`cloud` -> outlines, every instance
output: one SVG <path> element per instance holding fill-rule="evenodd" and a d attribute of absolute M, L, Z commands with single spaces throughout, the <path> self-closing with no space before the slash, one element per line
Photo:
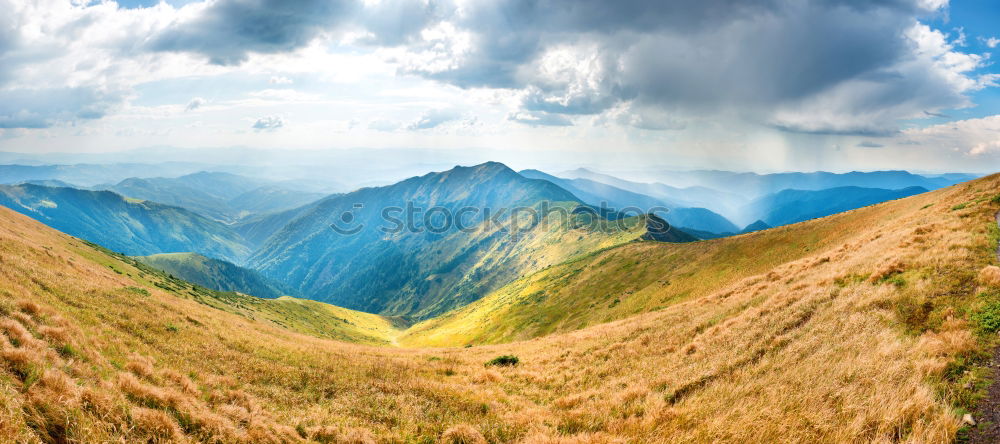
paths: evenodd
<path fill-rule="evenodd" d="M 425 34 L 423 40 L 408 46 L 406 54 L 396 56 L 403 71 L 463 87 L 515 88 L 524 91 L 519 110 L 529 117 L 540 113 L 567 115 L 599 114 L 632 104 L 669 113 L 713 118 L 723 115 L 793 132 L 840 134 L 890 134 L 898 130 L 899 120 L 925 117 L 924 113 L 970 106 L 967 94 L 987 86 L 997 79 L 974 74 L 987 63 L 984 56 L 960 52 L 961 37 L 954 39 L 917 21 L 940 12 L 947 2 L 915 0 L 854 1 L 846 0 L 808 0 L 792 2 L 776 0 L 702 0 L 609 2 L 601 0 L 499 0 L 464 4 L 462 11 L 442 21 L 451 32 Z"/>
<path fill-rule="evenodd" d="M 397 130 L 401 126 L 399 122 L 392 121 L 379 119 L 380 120 L 374 120 L 369 122 L 367 127 L 373 130 L 385 132 L 391 132 Z"/>
<path fill-rule="evenodd" d="M 123 103 L 124 97 L 122 91 L 85 87 L 68 88 L 18 89 L 0 92 L 0 128 L 47 128 L 60 123 L 99 119 Z"/>
<path fill-rule="evenodd" d="M 300 0 L 294 1 L 272 0 L 221 0 L 207 4 L 196 14 L 192 14 L 152 36 L 148 46 L 151 50 L 173 52 L 193 52 L 207 57 L 210 63 L 218 65 L 235 65 L 244 62 L 250 53 L 279 53 L 292 51 L 304 46 L 343 23 L 357 5 L 355 1 L 333 0 Z"/>
<path fill-rule="evenodd" d="M 207 102 L 206 100 L 200 97 L 196 97 L 191 99 L 185 107 L 185 111 L 192 111 L 197 109 L 206 104 Z"/>
<path fill-rule="evenodd" d="M 365 35 L 358 42 L 381 46 L 393 46 L 409 43 L 426 28 L 455 13 L 456 6 L 446 1 L 383 0 L 371 2 L 365 2 L 363 6 L 358 8 L 355 20 L 360 27 L 366 31 Z"/>
<path fill-rule="evenodd" d="M 997 85 L 1000 75 L 986 73 L 989 55 L 969 53 L 960 27 L 946 33 L 923 24 L 946 14 L 947 0 L 623 0 L 487 0 L 472 2 L 453 0 L 217 0 L 176 7 L 164 2 L 139 10 L 122 10 L 112 2 L 0 2 L 0 8 L 13 12 L 0 16 L 0 100 L 18 89 L 53 95 L 54 103 L 27 104 L 22 100 L 0 105 L 0 117 L 7 126 L 45 126 L 103 116 L 131 98 L 134 85 L 183 76 L 230 74 L 246 68 L 256 75 L 276 73 L 264 61 L 306 60 L 305 55 L 340 53 L 344 46 L 395 66 L 397 74 L 411 74 L 461 88 L 492 88 L 512 97 L 495 116 L 529 126 L 562 126 L 592 122 L 656 131 L 698 127 L 698 120 L 734 120 L 795 133 L 882 135 L 898 134 L 900 121 L 940 116 L 947 110 L 972 106 L 970 93 Z M 461 116 L 463 109 L 431 111 L 403 127 L 414 130 L 433 128 Z M 303 62 L 283 72 L 302 80 L 321 69 Z M 291 85 L 291 78 L 275 75 L 268 80 L 271 85 Z M 987 48 L 1000 45 L 998 38 L 979 38 Z M 116 92 L 104 92 L 107 85 L 119 85 Z M 188 110 L 203 106 L 191 101 Z"/>
<path fill-rule="evenodd" d="M 409 130 L 421 130 L 434 128 L 444 123 L 456 120 L 460 118 L 461 114 L 457 111 L 453 109 L 434 109 L 426 112 L 417 120 L 409 124 L 406 128 Z"/>
<path fill-rule="evenodd" d="M 980 157 L 986 155 L 990 155 L 1000 159 L 1000 114 L 982 118 L 962 120 L 916 129 L 908 129 L 901 133 L 902 139 L 899 144 L 907 143 L 914 145 L 920 145 L 942 150 L 953 150 L 972 157 Z"/>
<path fill-rule="evenodd" d="M 668 112 L 656 107 L 641 107 L 634 104 L 627 104 L 629 105 L 619 106 L 604 113 L 597 121 L 603 123 L 614 122 L 620 125 L 646 130 L 654 131 L 677 130 L 684 129 L 687 125 L 675 116 Z"/>
<path fill-rule="evenodd" d="M 885 145 L 869 141 L 863 141 L 855 145 L 858 147 L 865 148 L 883 148 Z"/>
<path fill-rule="evenodd" d="M 282 118 L 278 116 L 266 116 L 258 119 L 252 126 L 253 129 L 257 131 L 273 131 L 278 129 L 284 126 L 284 122 Z"/>
<path fill-rule="evenodd" d="M 529 112 L 519 111 L 511 113 L 507 116 L 507 120 L 535 127 L 542 126 L 572 126 L 573 124 L 571 120 L 563 115 L 544 112 Z"/>
<path fill-rule="evenodd" d="M 133 95 L 132 86 L 157 76 L 168 63 L 154 63 L 132 52 L 135 42 L 142 41 L 147 33 L 163 19 L 168 19 L 173 10 L 165 4 L 142 11 L 122 12 L 114 2 L 74 2 L 62 1 L 24 2 L 0 0 L 0 61 L 0 126 L 7 128 L 44 128 L 99 119 L 123 107 Z"/>

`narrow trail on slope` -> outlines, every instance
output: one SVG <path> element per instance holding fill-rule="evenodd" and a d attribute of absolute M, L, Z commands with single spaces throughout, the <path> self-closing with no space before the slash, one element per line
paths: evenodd
<path fill-rule="evenodd" d="M 974 418 L 978 426 L 969 434 L 967 442 L 975 444 L 987 444 L 1000 443 L 1000 347 L 994 349 L 990 365 L 992 372 L 992 382 L 989 388 L 986 398 L 980 401 L 977 410 L 978 415 Z M 996 223 L 1000 226 L 1000 211 L 995 216 Z M 996 252 L 998 260 L 1000 260 L 1000 242 Z M 960 434 L 959 441 L 963 441 Z"/>

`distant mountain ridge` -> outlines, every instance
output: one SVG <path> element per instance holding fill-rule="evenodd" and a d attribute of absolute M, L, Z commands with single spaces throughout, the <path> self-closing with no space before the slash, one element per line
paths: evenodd
<path fill-rule="evenodd" d="M 568 190 L 585 202 L 595 206 L 605 203 L 610 207 L 620 210 L 627 208 L 647 212 L 656 207 L 665 207 L 670 209 L 665 215 L 661 214 L 670 224 L 681 229 L 689 229 L 719 233 L 736 231 L 737 227 L 723 216 L 704 208 L 692 208 L 680 206 L 675 202 L 653 197 L 605 183 L 583 178 L 573 179 L 560 178 L 537 170 L 523 170 L 518 173 L 529 178 L 547 180 Z"/>
<path fill-rule="evenodd" d="M 203 171 L 174 178 L 129 178 L 115 184 L 99 186 L 98 189 L 106 189 L 130 197 L 158 202 L 185 208 L 212 219 L 230 224 L 253 214 L 273 212 L 291 209 L 324 198 L 325 194 L 304 192 L 289 189 L 271 182 L 228 173 Z"/>
<path fill-rule="evenodd" d="M 26 181 L 49 180 L 57 180 L 75 184 L 84 187 L 89 187 L 109 182 L 116 182 L 131 177 L 176 176 L 193 173 L 205 169 L 208 165 L 184 162 L 167 162 L 154 164 L 132 163 L 98 164 L 68 164 L 28 165 L 14 164 L 0 165 L 0 184 L 15 184 Z"/>
<path fill-rule="evenodd" d="M 564 177 L 590 180 L 614 186 L 623 189 L 660 199 L 674 206 L 697 207 L 703 206 L 707 202 L 713 202 L 725 207 L 731 204 L 745 202 L 747 198 L 740 194 L 702 186 L 675 187 L 661 183 L 644 183 L 626 180 L 611 175 L 599 173 L 583 168 L 576 169 L 557 174 Z"/>
<path fill-rule="evenodd" d="M 746 226 L 741 232 L 746 233 L 768 229 L 773 228 L 762 220 L 758 220 Z"/>
<path fill-rule="evenodd" d="M 968 174 L 919 175 L 907 171 L 897 170 L 863 172 L 855 171 L 846 173 L 816 172 L 796 172 L 763 174 L 710 170 L 699 170 L 695 171 L 667 171 L 645 176 L 656 177 L 661 181 L 677 186 L 703 186 L 716 189 L 739 190 L 748 196 L 752 197 L 775 193 L 785 189 L 816 190 L 848 186 L 867 188 L 896 189 L 918 186 L 931 190 L 974 179 L 979 176 Z"/>
<path fill-rule="evenodd" d="M 582 168 L 558 174 L 564 177 L 585 178 L 654 197 L 680 199 L 686 199 L 690 206 L 705 207 L 724 216 L 736 224 L 746 225 L 759 218 L 759 211 L 747 213 L 751 201 L 788 189 L 812 191 L 849 186 L 893 190 L 916 186 L 929 191 L 973 179 L 975 175 L 957 173 L 925 176 L 904 171 L 890 171 L 835 173 L 824 172 L 759 174 L 709 170 L 703 171 L 667 171 L 658 173 L 638 172 L 634 174 L 647 180 L 659 181 L 652 183 L 643 183 L 624 180 L 611 175 L 596 172 Z M 720 232 L 716 230 L 702 230 Z"/>
<path fill-rule="evenodd" d="M 249 254 L 250 249 L 242 238 L 225 225 L 181 208 L 154 202 L 129 199 L 109 191 L 95 191 L 25 184 L 13 186 L 0 185 L 0 204 L 40 221 L 58 230 L 93 242 L 115 251 L 130 255 L 145 255 L 168 252 L 192 251 L 240 264 Z"/>
<path fill-rule="evenodd" d="M 916 186 L 895 190 L 849 186 L 820 190 L 797 190 L 789 189 L 757 199 L 747 205 L 747 213 L 756 214 L 759 219 L 770 226 L 780 226 L 826 216 L 878 203 L 928 192 L 925 188 Z"/>

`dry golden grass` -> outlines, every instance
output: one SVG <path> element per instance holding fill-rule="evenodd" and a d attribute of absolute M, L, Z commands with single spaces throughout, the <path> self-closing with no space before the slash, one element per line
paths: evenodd
<path fill-rule="evenodd" d="M 442 434 L 441 442 L 447 444 L 485 444 L 486 442 L 485 438 L 472 426 L 465 424 L 460 424 L 451 427 Z"/>
<path fill-rule="evenodd" d="M 766 259 L 766 268 L 739 261 L 741 268 L 662 309 L 583 329 L 519 342 L 468 348 L 408 349 L 356 345 L 307 336 L 207 306 L 155 287 L 132 266 L 10 211 L 0 210 L 0 436 L 16 442 L 58 441 L 373 442 L 484 442 L 569 443 L 659 442 L 951 442 L 959 429 L 959 406 L 967 406 L 983 382 L 974 357 L 991 343 L 973 333 L 972 316 L 984 303 L 979 296 L 992 285 L 979 272 L 995 262 L 994 196 L 1000 191 L 1000 177 L 991 178 L 776 231 L 751 234 L 766 242 L 814 235 L 799 252 Z M 652 287 L 633 293 L 635 307 L 659 308 L 662 295 Z M 521 358 L 517 366 L 485 368 L 484 362 L 509 353 Z M 641 244 L 624 251 L 662 251 Z M 715 249 L 723 240 L 704 244 Z"/>
<path fill-rule="evenodd" d="M 981 270 L 978 277 L 980 282 L 982 284 L 994 287 L 1000 287 L 1000 267 L 993 265 L 988 265 Z"/>

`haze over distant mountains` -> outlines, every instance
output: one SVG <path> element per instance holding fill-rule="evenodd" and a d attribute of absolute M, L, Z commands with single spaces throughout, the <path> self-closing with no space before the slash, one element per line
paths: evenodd
<path fill-rule="evenodd" d="M 611 184 L 583 178 L 565 179 L 550 175 L 537 170 L 524 170 L 519 173 L 527 177 L 548 180 L 568 190 L 588 204 L 598 206 L 603 204 L 620 211 L 626 208 L 647 212 L 656 207 L 664 207 L 670 209 L 665 214 L 665 219 L 676 227 L 718 233 L 737 231 L 737 226 L 722 216 L 705 208 L 687 207 L 695 201 L 686 199 L 676 199 L 667 192 L 657 193 L 659 198 L 621 188 Z M 604 176 L 610 182 L 617 184 L 630 184 L 626 181 Z M 661 188 L 652 185 L 636 184 L 632 189 Z M 677 190 L 677 195 L 681 195 L 683 190 Z"/>
<path fill-rule="evenodd" d="M 744 213 L 748 214 L 772 227 L 790 224 L 846 211 L 865 206 L 927 192 L 927 189 L 919 186 L 912 186 L 896 190 L 850 186 L 818 190 L 803 190 L 789 189 L 759 198 L 747 204 Z"/>
<path fill-rule="evenodd" d="M 183 207 L 218 221 L 230 223 L 255 214 L 275 212 L 295 208 L 320 199 L 327 194 L 296 190 L 270 181 L 262 180 L 220 172 L 199 172 L 175 178 L 129 178 L 112 185 L 97 185 L 96 189 L 107 189 L 126 196 Z"/>
<path fill-rule="evenodd" d="M 168 252 L 194 252 L 233 262 L 242 262 L 250 252 L 243 239 L 226 225 L 199 215 L 183 208 L 161 204 L 156 202 L 130 199 L 109 191 L 95 191 L 61 187 L 57 188 L 25 184 L 21 185 L 0 185 L 0 204 L 40 221 L 56 229 L 129 255 L 145 255 Z"/>
<path fill-rule="evenodd" d="M 724 216 L 740 227 L 760 219 L 760 206 L 749 205 L 753 200 L 785 190 L 821 190 L 840 187 L 854 187 L 874 189 L 893 190 L 915 187 L 932 190 L 974 179 L 977 175 L 967 174 L 946 174 L 927 176 L 901 171 L 889 171 L 834 173 L 827 172 L 762 174 L 721 171 L 688 171 L 636 172 L 636 176 L 655 181 L 651 183 L 634 182 L 582 168 L 556 174 L 565 178 L 586 179 L 610 185 L 633 192 L 707 208 Z"/>

